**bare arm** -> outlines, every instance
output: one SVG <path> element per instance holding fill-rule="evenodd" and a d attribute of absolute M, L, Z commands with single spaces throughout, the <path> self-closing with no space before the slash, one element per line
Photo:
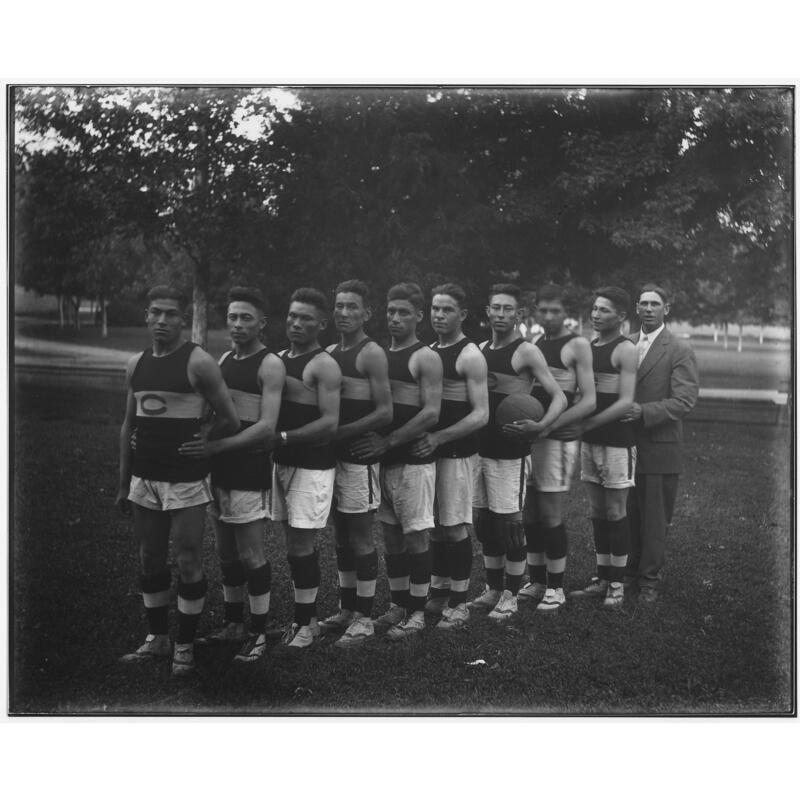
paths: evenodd
<path fill-rule="evenodd" d="M 460 356 L 456 365 L 457 371 L 465 378 L 467 394 L 471 409 L 470 413 L 454 424 L 442 430 L 425 433 L 415 444 L 413 450 L 415 456 L 426 457 L 441 445 L 461 439 L 482 428 L 488 423 L 489 413 L 486 360 L 477 348 L 473 345 L 465 348 Z"/>
<path fill-rule="evenodd" d="M 632 407 L 634 397 L 638 356 L 636 347 L 628 340 L 619 344 L 615 349 L 611 358 L 611 363 L 620 370 L 619 397 L 613 404 L 598 414 L 590 417 L 584 422 L 584 431 L 592 430 L 606 424 L 623 418 L 629 413 Z"/>
<path fill-rule="evenodd" d="M 222 436 L 235 434 L 240 426 L 240 421 L 228 389 L 224 381 L 218 364 L 209 354 L 199 348 L 194 348 L 190 357 L 187 370 L 190 383 L 204 398 L 210 406 L 216 417 L 208 438 L 218 438 Z"/>
<path fill-rule="evenodd" d="M 391 423 L 393 414 L 391 392 L 388 375 L 388 361 L 385 353 L 379 345 L 371 343 L 364 347 L 358 358 L 359 362 L 358 367 L 366 377 L 369 383 L 371 399 L 375 407 L 373 411 L 359 419 L 338 428 L 336 435 L 336 440 L 344 440 L 353 439 L 367 432 L 379 429 Z"/>
<path fill-rule="evenodd" d="M 583 428 L 579 424 L 596 409 L 596 391 L 594 381 L 592 356 L 590 344 L 583 338 L 574 338 L 569 343 L 568 359 L 564 363 L 574 365 L 576 374 L 579 399 L 560 416 L 551 427 L 551 433 L 558 432 L 565 437 L 578 438 Z"/>
<path fill-rule="evenodd" d="M 136 401 L 130 383 L 134 368 L 140 357 L 140 355 L 130 359 L 126 367 L 125 383 L 126 387 L 126 401 L 124 418 L 121 426 L 119 438 L 119 479 L 118 490 L 115 500 L 115 504 L 119 512 L 124 516 L 131 516 L 132 511 L 130 502 L 127 498 L 129 491 L 131 476 L 131 464 L 132 460 L 131 445 L 131 434 L 133 429 L 136 413 Z"/>
<path fill-rule="evenodd" d="M 305 370 L 310 370 L 308 382 L 316 387 L 318 407 L 320 412 L 319 418 L 298 428 L 286 431 L 286 444 L 326 444 L 333 440 L 337 431 L 339 413 L 341 378 L 341 371 L 335 360 L 328 355 L 320 354 L 310 361 Z"/>

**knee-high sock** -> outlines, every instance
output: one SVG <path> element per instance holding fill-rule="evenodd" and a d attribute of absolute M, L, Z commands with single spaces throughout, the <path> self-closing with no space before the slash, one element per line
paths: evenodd
<path fill-rule="evenodd" d="M 546 543 L 547 577 L 547 586 L 552 589 L 563 588 L 563 582 L 566 563 L 567 549 L 568 544 L 566 531 L 563 523 L 553 527 L 544 529 L 543 533 Z"/>
<path fill-rule="evenodd" d="M 222 562 L 220 566 L 222 575 L 224 610 L 224 619 L 226 623 L 242 623 L 244 619 L 244 602 L 246 578 L 245 568 L 240 560 L 229 562 Z"/>
<path fill-rule="evenodd" d="M 526 565 L 526 547 L 523 543 L 518 547 L 511 547 L 506 543 L 511 540 L 507 534 L 509 530 L 515 530 L 517 539 L 521 541 L 523 534 L 523 524 L 521 520 L 515 520 L 496 518 L 496 525 L 497 536 L 505 543 L 506 550 L 505 555 L 505 586 L 515 597 L 520 588 Z"/>
<path fill-rule="evenodd" d="M 451 583 L 448 606 L 452 608 L 466 602 L 472 565 L 472 544 L 468 537 L 450 544 L 450 567 Z"/>
<path fill-rule="evenodd" d="M 409 604 L 409 586 L 410 582 L 408 553 L 404 552 L 395 554 L 386 553 L 385 558 L 387 575 L 390 589 L 391 601 L 395 604 L 407 609 Z"/>
<path fill-rule="evenodd" d="M 423 611 L 428 594 L 430 583 L 431 567 L 430 550 L 408 555 L 410 579 L 410 595 L 408 608 L 409 612 Z"/>
<path fill-rule="evenodd" d="M 355 557 L 355 563 L 357 582 L 355 611 L 367 617 L 371 615 L 373 608 L 378 568 L 378 556 L 375 550 L 365 555 Z"/>
<path fill-rule="evenodd" d="M 191 583 L 178 582 L 177 602 L 178 608 L 178 634 L 176 638 L 176 644 L 192 644 L 194 640 L 199 619 L 204 606 L 207 587 L 207 582 L 205 576 L 198 581 Z"/>
<path fill-rule="evenodd" d="M 482 547 L 485 573 L 487 586 L 493 590 L 503 591 L 504 582 L 505 554 L 505 542 L 497 535 L 495 515 L 486 509 L 481 509 L 479 513 L 474 513 L 474 524 L 476 535 Z"/>
<path fill-rule="evenodd" d="M 320 581 L 320 572 L 318 558 L 318 554 L 316 550 L 310 554 L 303 556 L 289 556 L 288 559 L 294 586 L 294 621 L 300 626 L 308 625 L 312 618 L 316 616 L 316 599 Z"/>
<path fill-rule="evenodd" d="M 627 560 L 630 532 L 628 520 L 627 516 L 617 520 L 610 520 L 606 522 L 610 549 L 610 557 L 609 580 L 615 582 L 623 582 Z"/>
<path fill-rule="evenodd" d="M 349 548 L 343 548 L 337 547 L 336 551 L 339 582 L 339 590 L 340 608 L 344 610 L 354 611 L 356 606 L 357 585 L 356 562 L 355 554 L 353 550 Z"/>
<path fill-rule="evenodd" d="M 447 597 L 450 584 L 450 573 L 448 569 L 450 545 L 450 542 L 441 540 L 432 540 L 430 543 L 431 563 L 430 592 L 431 597 Z"/>
<path fill-rule="evenodd" d="M 270 605 L 271 583 L 271 566 L 269 561 L 260 567 L 247 571 L 247 577 L 250 611 L 250 629 L 252 634 L 261 634 L 265 632 L 267 617 Z"/>
<path fill-rule="evenodd" d="M 610 566 L 611 562 L 610 549 L 610 543 L 607 528 L 607 520 L 598 518 L 592 518 L 593 534 L 596 554 L 597 572 L 597 577 L 602 580 L 610 580 Z"/>
<path fill-rule="evenodd" d="M 170 594 L 171 573 L 168 567 L 159 572 L 151 575 L 140 575 L 140 584 L 148 627 L 148 633 L 155 635 L 167 635 L 169 631 L 168 626 L 168 614 Z"/>
<path fill-rule="evenodd" d="M 526 558 L 528 566 L 529 578 L 531 583 L 545 584 L 547 579 L 546 548 L 546 540 L 542 526 L 537 522 L 524 524 L 526 543 Z"/>

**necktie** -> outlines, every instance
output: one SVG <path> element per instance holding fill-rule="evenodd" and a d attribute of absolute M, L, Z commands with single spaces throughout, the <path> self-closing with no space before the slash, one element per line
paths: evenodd
<path fill-rule="evenodd" d="M 645 357 L 649 348 L 650 343 L 647 335 L 641 335 L 639 342 L 638 365 L 642 365 L 641 364 Z"/>

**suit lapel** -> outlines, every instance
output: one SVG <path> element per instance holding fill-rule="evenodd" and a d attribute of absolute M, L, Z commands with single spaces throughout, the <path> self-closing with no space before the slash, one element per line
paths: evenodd
<path fill-rule="evenodd" d="M 637 370 L 637 382 L 642 380 L 653 368 L 666 353 L 671 337 L 669 331 L 665 328 L 650 346 L 645 357 Z"/>

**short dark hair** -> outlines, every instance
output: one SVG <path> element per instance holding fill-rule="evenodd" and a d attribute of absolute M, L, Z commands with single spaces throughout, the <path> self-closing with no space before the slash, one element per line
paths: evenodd
<path fill-rule="evenodd" d="M 566 306 L 565 297 L 566 299 L 566 291 L 562 286 L 550 283 L 545 285 L 539 289 L 536 295 L 536 301 L 537 305 L 541 301 L 558 301 L 564 306 Z"/>
<path fill-rule="evenodd" d="M 351 279 L 340 282 L 336 288 L 334 294 L 337 295 L 340 293 L 352 293 L 360 296 L 365 307 L 371 307 L 371 294 L 368 285 L 363 281 L 356 279 Z"/>
<path fill-rule="evenodd" d="M 490 287 L 488 295 L 488 301 L 490 302 L 492 297 L 499 294 L 505 294 L 514 297 L 518 306 L 522 307 L 523 303 L 522 291 L 517 285 L 509 283 L 497 283 Z"/>
<path fill-rule="evenodd" d="M 234 286 L 229 290 L 227 298 L 229 304 L 233 302 L 248 302 L 264 314 L 266 310 L 266 304 L 262 291 L 256 287 Z"/>
<path fill-rule="evenodd" d="M 448 282 L 434 287 L 431 291 L 431 297 L 437 294 L 442 294 L 447 295 L 456 300 L 460 308 L 464 308 L 466 303 L 466 294 L 464 290 L 460 285 L 453 282 Z"/>
<path fill-rule="evenodd" d="M 639 289 L 637 297 L 637 302 L 641 299 L 641 295 L 646 292 L 655 292 L 660 296 L 664 304 L 670 304 L 669 295 L 666 289 L 656 283 L 650 282 L 644 285 Z"/>
<path fill-rule="evenodd" d="M 315 289 L 307 287 L 302 287 L 295 290 L 290 297 L 290 303 L 295 302 L 305 303 L 316 307 L 325 318 L 329 317 L 329 310 L 327 301 L 323 293 Z"/>
<path fill-rule="evenodd" d="M 149 303 L 156 299 L 171 299 L 177 301 L 182 311 L 185 311 L 188 305 L 188 299 L 186 294 L 181 290 L 173 286 L 167 285 L 155 285 L 148 292 L 146 298 Z"/>
<path fill-rule="evenodd" d="M 394 300 L 405 300 L 411 303 L 417 311 L 423 310 L 425 303 L 424 295 L 418 284 L 411 282 L 402 282 L 390 287 L 387 293 L 387 301 Z"/>
<path fill-rule="evenodd" d="M 601 296 L 606 298 L 611 301 L 618 313 L 628 316 L 630 312 L 631 302 L 630 295 L 624 289 L 614 286 L 608 286 L 599 288 L 594 291 L 594 295 L 595 299 Z"/>

